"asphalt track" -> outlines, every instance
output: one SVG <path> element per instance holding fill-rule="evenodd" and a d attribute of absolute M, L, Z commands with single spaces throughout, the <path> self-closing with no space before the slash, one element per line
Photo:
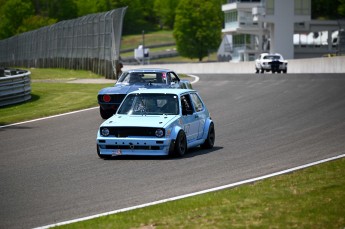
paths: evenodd
<path fill-rule="evenodd" d="M 200 81 L 192 86 L 199 91 L 215 122 L 216 134 L 216 144 L 212 150 L 193 149 L 184 158 L 178 159 L 135 157 L 118 158 L 113 160 L 102 160 L 97 157 L 95 144 L 96 132 L 102 120 L 96 109 L 23 124 L 0 128 L 0 228 L 31 228 L 101 213 L 216 187 L 279 171 L 339 155 L 345 153 L 345 74 L 278 74 L 255 74 L 251 75 L 199 75 Z"/>

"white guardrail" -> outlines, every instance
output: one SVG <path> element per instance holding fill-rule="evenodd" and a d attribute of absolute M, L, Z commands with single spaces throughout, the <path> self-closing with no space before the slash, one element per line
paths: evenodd
<path fill-rule="evenodd" d="M 31 72 L 30 71 L 11 69 L 0 69 L 0 107 L 7 105 L 14 104 L 26 101 L 31 99 L 31 93 L 30 76 Z"/>

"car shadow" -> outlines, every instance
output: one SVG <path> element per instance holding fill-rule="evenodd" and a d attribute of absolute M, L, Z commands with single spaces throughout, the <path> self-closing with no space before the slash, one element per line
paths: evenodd
<path fill-rule="evenodd" d="M 0 122 L 0 131 L 4 131 L 8 129 L 19 129 L 17 130 L 26 129 L 33 129 L 33 127 L 24 126 L 14 125 L 9 124 Z"/>
<path fill-rule="evenodd" d="M 211 153 L 215 152 L 224 148 L 219 146 L 214 146 L 213 148 L 209 149 L 204 149 L 200 147 L 196 147 L 188 150 L 187 154 L 180 158 L 170 158 L 173 159 L 179 159 L 190 158 L 198 156 L 200 156 Z"/>
<path fill-rule="evenodd" d="M 110 160 L 108 161 L 117 160 L 181 160 L 198 156 L 200 156 L 218 151 L 218 150 L 223 149 L 223 147 L 215 146 L 211 149 L 203 149 L 200 147 L 196 147 L 188 150 L 188 152 L 182 157 L 162 156 L 131 156 L 127 155 L 115 156 L 110 158 L 106 158 L 103 160 Z"/>

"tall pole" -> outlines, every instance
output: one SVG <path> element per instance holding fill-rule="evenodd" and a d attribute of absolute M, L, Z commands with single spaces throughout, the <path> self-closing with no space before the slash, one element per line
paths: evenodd
<path fill-rule="evenodd" d="M 143 50 L 143 55 L 142 64 L 144 65 L 145 64 L 144 59 L 145 61 L 145 34 L 144 36 L 145 32 L 146 31 L 142 30 L 142 38 L 143 48 L 142 46 Z"/>

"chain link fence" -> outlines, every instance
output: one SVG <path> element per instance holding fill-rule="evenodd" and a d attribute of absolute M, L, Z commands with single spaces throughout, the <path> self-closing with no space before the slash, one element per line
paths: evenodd
<path fill-rule="evenodd" d="M 127 7 L 124 7 L 101 13 L 87 15 L 73 20 L 62 21 L 50 26 L 43 27 L 39 29 L 14 36 L 8 39 L 0 40 L 0 66 L 9 67 L 62 68 L 80 70 L 89 70 L 93 72 L 104 76 L 109 79 L 117 78 L 116 67 L 119 63 L 120 53 L 120 46 L 123 20 Z"/>

